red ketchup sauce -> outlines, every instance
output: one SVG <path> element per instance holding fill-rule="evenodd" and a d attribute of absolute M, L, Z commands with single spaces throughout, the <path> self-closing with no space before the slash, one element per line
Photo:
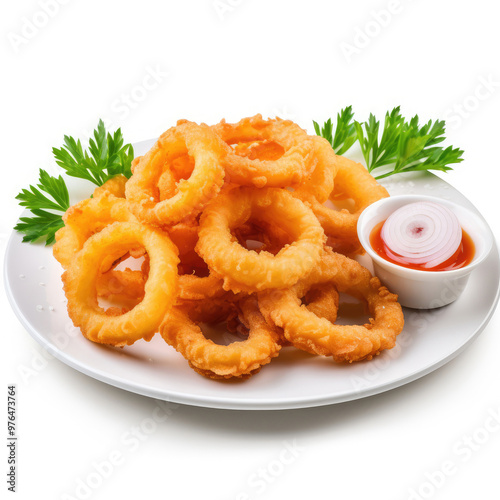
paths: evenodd
<path fill-rule="evenodd" d="M 385 221 L 382 221 L 375 226 L 370 234 L 370 243 L 373 249 L 379 256 L 392 263 L 411 269 L 426 271 L 447 271 L 462 268 L 469 264 L 473 259 L 475 252 L 475 246 L 472 239 L 467 232 L 462 229 L 462 240 L 455 254 L 447 260 L 436 266 L 430 268 L 423 265 L 425 264 L 416 264 L 404 262 L 404 257 L 391 251 L 382 238 L 381 231 Z"/>

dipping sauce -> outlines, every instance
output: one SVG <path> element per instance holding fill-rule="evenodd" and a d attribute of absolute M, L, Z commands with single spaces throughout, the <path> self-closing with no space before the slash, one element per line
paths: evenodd
<path fill-rule="evenodd" d="M 427 271 L 447 271 L 461 268 L 469 264 L 473 259 L 475 252 L 475 246 L 471 237 L 462 228 L 462 238 L 457 250 L 452 256 L 443 262 L 433 267 L 426 267 L 426 263 L 417 264 L 413 263 L 405 262 L 404 257 L 392 251 L 386 244 L 381 235 L 383 226 L 386 221 L 382 221 L 375 226 L 370 234 L 370 243 L 374 251 L 383 258 L 388 261 L 406 268 Z"/>

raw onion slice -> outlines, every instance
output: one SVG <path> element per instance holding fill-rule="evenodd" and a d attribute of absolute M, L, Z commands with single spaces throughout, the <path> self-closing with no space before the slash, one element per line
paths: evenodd
<path fill-rule="evenodd" d="M 389 216 L 382 228 L 381 237 L 388 248 L 396 254 L 395 259 L 405 263 L 423 265 L 427 268 L 432 268 L 444 262 L 453 256 L 458 249 L 462 239 L 462 229 L 456 216 L 451 210 L 444 206 L 436 203 L 423 201 L 409 204 L 402 207 Z"/>

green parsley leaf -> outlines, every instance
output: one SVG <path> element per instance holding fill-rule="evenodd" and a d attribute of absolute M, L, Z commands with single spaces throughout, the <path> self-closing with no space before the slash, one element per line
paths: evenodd
<path fill-rule="evenodd" d="M 14 229 L 25 234 L 22 241 L 25 242 L 33 242 L 46 235 L 46 245 L 52 244 L 55 240 L 55 233 L 64 226 L 61 214 L 52 213 L 35 209 L 31 211 L 33 216 L 29 217 L 21 217 L 16 225 Z"/>
<path fill-rule="evenodd" d="M 328 119 L 321 128 L 317 122 L 313 121 L 316 134 L 326 139 L 332 146 L 336 153 L 340 155 L 349 150 L 356 140 L 357 138 L 354 124 L 352 120 L 354 115 L 352 111 L 352 106 L 349 106 L 341 110 L 341 112 L 337 114 L 337 121 L 335 133 L 333 137 L 333 127 L 332 120 Z"/>
<path fill-rule="evenodd" d="M 447 171 L 452 169 L 448 165 L 462 162 L 463 150 L 449 146 L 445 149 L 440 146 L 435 146 L 445 140 L 445 122 L 440 120 L 430 121 L 420 127 L 418 115 L 414 116 L 409 122 L 402 116 L 399 106 L 386 113 L 382 130 L 380 135 L 380 121 L 371 113 L 367 122 L 352 121 L 354 114 L 350 105 L 338 114 L 335 135 L 333 133 L 333 125 L 330 118 L 321 129 L 317 123 L 313 121 L 316 134 L 326 138 L 330 143 L 337 154 L 344 154 L 357 141 L 358 141 L 369 172 L 384 166 L 392 166 L 392 168 L 375 178 L 379 179 L 403 172 L 430 170 L 436 170 Z"/>
<path fill-rule="evenodd" d="M 46 171 L 40 168 L 39 175 L 39 184 L 22 190 L 16 197 L 20 201 L 20 205 L 28 208 L 34 217 L 21 217 L 19 222 L 13 229 L 26 234 L 23 238 L 23 242 L 28 242 L 35 241 L 44 236 L 46 237 L 46 245 L 53 243 L 55 233 L 58 229 L 64 226 L 62 219 L 62 215 L 69 207 L 69 195 L 65 182 L 61 176 L 57 177 L 50 176 Z M 43 192 L 47 193 L 51 198 L 47 197 Z M 53 209 L 56 213 L 48 211 Z"/>
<path fill-rule="evenodd" d="M 53 153 L 57 164 L 63 168 L 67 175 L 87 180 L 99 186 L 114 176 L 121 174 L 128 178 L 132 175 L 131 170 L 131 163 L 134 157 L 134 152 L 131 144 L 124 145 L 124 141 L 120 128 L 112 134 L 106 132 L 104 124 L 101 119 L 89 142 L 88 151 L 84 151 L 80 141 L 68 136 L 64 136 L 64 145 L 59 149 L 53 147 Z M 44 169 L 39 170 L 39 184 L 22 190 L 16 197 L 20 201 L 20 205 L 27 208 L 31 213 L 31 217 L 21 217 L 14 229 L 25 234 L 22 241 L 31 242 L 46 237 L 46 246 L 54 242 L 56 231 L 65 225 L 61 217 L 69 207 L 69 196 L 66 184 L 62 176 L 56 177 L 50 176 Z"/>
<path fill-rule="evenodd" d="M 378 179 L 399 173 L 413 171 L 434 170 L 447 171 L 453 169 L 447 165 L 463 162 L 463 150 L 450 146 L 445 149 L 437 145 L 445 140 L 445 122 L 437 120 L 435 122 L 431 120 L 422 126 L 419 125 L 419 118 L 416 114 L 408 123 L 401 116 L 394 132 L 394 136 L 386 141 L 390 146 L 385 157 L 380 157 L 369 166 L 369 171 L 384 165 L 393 164 L 393 169 L 375 177 Z M 383 137 L 380 144 L 383 144 Z"/>
<path fill-rule="evenodd" d="M 121 128 L 112 135 L 106 132 L 104 124 L 101 119 L 89 143 L 89 150 L 84 152 L 80 140 L 76 141 L 73 137 L 64 136 L 64 145 L 59 149 L 53 147 L 53 153 L 57 164 L 64 169 L 67 175 L 88 180 L 99 186 L 115 175 L 122 174 L 130 179 L 131 173 L 131 164 L 134 154 L 132 146 L 128 144 L 124 146 Z"/>

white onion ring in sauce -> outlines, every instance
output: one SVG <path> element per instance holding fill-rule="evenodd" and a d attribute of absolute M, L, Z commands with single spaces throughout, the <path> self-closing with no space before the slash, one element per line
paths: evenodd
<path fill-rule="evenodd" d="M 444 206 L 433 202 L 417 202 L 403 206 L 390 215 L 382 227 L 381 236 L 388 249 L 397 255 L 390 256 L 405 263 L 423 265 L 427 268 L 432 268 L 444 262 L 453 256 L 458 249 L 462 239 L 462 229 L 456 216 L 451 210 Z"/>

